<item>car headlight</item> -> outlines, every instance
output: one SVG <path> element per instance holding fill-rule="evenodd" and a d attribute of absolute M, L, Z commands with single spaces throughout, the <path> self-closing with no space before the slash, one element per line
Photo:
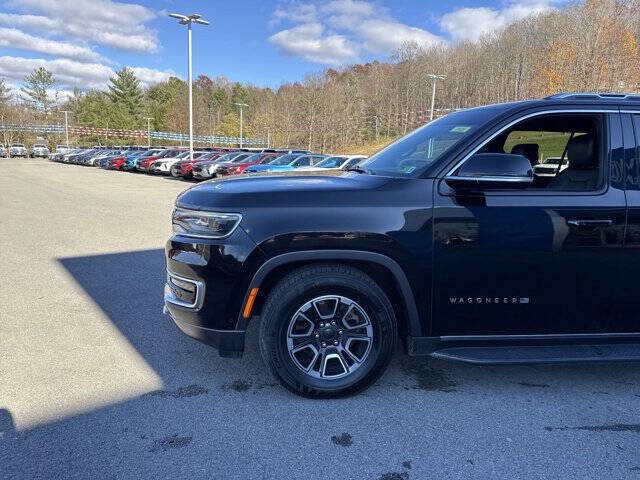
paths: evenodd
<path fill-rule="evenodd" d="M 225 213 L 205 212 L 175 208 L 172 217 L 172 224 L 173 232 L 181 235 L 204 238 L 224 238 L 232 234 L 241 221 L 241 215 L 232 213 Z"/>

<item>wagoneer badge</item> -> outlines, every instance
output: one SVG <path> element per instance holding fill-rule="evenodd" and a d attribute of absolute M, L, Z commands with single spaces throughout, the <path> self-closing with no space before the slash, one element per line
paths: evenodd
<path fill-rule="evenodd" d="M 518 304 L 530 304 L 530 297 L 450 297 L 449 300 L 450 304 L 493 304 L 497 305 Z"/>

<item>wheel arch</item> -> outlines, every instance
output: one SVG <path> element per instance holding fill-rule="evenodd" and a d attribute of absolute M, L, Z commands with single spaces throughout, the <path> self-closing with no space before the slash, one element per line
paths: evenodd
<path fill-rule="evenodd" d="M 246 305 L 250 292 L 255 288 L 259 288 L 258 293 L 252 313 L 259 312 L 266 297 L 277 281 L 290 271 L 305 265 L 322 262 L 331 262 L 346 263 L 358 268 L 373 278 L 389 296 L 394 307 L 398 306 L 401 310 L 398 324 L 401 329 L 401 334 L 413 336 L 422 336 L 422 328 L 413 292 L 404 270 L 395 260 L 386 255 L 374 252 L 359 250 L 345 250 L 327 249 L 290 252 L 274 256 L 262 263 L 255 273 L 246 291 L 242 306 Z M 243 318 L 241 311 L 238 320 L 238 328 L 246 328 L 247 319 Z"/>

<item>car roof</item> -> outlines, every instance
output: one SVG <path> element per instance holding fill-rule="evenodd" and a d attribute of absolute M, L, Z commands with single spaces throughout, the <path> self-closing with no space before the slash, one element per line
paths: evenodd
<path fill-rule="evenodd" d="M 640 108 L 640 94 L 611 93 L 571 92 L 559 93 L 543 98 L 492 104 L 462 109 L 468 111 L 492 111 L 493 115 L 497 115 L 526 108 L 556 106 L 604 106 L 612 108 L 636 107 Z"/>

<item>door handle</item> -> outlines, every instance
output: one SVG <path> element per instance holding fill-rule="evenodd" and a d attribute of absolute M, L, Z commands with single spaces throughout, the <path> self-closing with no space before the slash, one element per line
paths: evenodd
<path fill-rule="evenodd" d="M 613 225 L 614 221 L 610 219 L 594 220 L 589 220 L 571 219 L 567 220 L 567 224 L 572 226 L 579 227 L 604 227 Z"/>

